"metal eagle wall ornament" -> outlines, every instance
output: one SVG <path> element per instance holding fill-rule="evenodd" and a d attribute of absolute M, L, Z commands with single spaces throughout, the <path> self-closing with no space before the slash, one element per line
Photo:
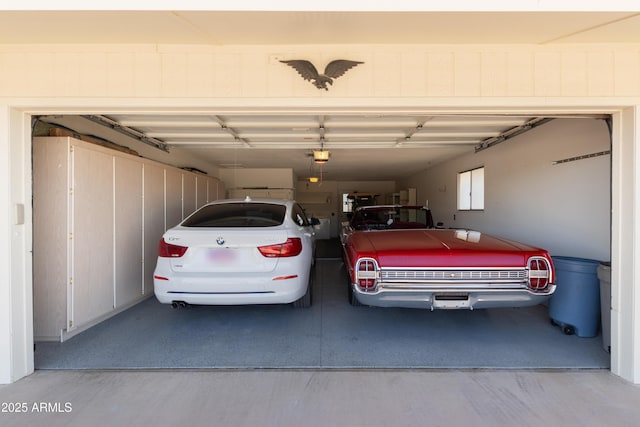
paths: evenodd
<path fill-rule="evenodd" d="M 363 62 L 341 59 L 330 61 L 325 68 L 324 74 L 319 74 L 315 66 L 309 60 L 281 60 L 280 62 L 287 64 L 293 68 L 306 80 L 310 81 L 316 88 L 321 89 L 328 90 L 327 84 L 331 85 L 333 84 L 333 80 L 343 75 L 345 72 Z"/>

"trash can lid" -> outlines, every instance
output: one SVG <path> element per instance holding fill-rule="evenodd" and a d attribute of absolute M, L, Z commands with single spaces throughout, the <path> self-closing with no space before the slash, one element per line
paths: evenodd
<path fill-rule="evenodd" d="M 558 256 L 551 256 L 556 270 L 567 271 L 580 272 L 584 273 L 595 274 L 600 261 L 591 259 L 580 258 L 576 257 Z"/>

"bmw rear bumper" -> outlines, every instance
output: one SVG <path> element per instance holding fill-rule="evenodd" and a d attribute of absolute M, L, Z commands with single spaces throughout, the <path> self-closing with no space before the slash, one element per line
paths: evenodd
<path fill-rule="evenodd" d="M 275 280 L 271 279 L 263 280 L 243 281 L 236 278 L 232 279 L 204 277 L 172 277 L 165 280 L 154 278 L 154 293 L 159 302 L 165 304 L 170 304 L 174 302 L 183 302 L 193 305 L 239 305 L 262 304 L 287 304 L 296 301 L 305 294 L 309 281 L 307 275 Z"/>

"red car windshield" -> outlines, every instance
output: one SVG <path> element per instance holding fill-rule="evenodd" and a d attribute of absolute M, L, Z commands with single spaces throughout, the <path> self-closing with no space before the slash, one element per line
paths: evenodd
<path fill-rule="evenodd" d="M 422 207 L 396 206 L 376 206 L 356 210 L 352 218 L 351 223 L 352 227 L 357 230 L 370 230 L 401 229 L 433 228 L 434 226 L 432 217 L 430 211 Z"/>

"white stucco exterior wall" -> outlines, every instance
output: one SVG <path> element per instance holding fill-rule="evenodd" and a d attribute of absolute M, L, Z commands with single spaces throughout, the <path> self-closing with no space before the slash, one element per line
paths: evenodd
<path fill-rule="evenodd" d="M 340 111 L 494 113 L 517 112 L 538 113 L 589 112 L 614 114 L 616 129 L 614 133 L 613 202 L 613 285 L 616 302 L 612 342 L 619 344 L 612 356 L 612 372 L 640 384 L 640 279 L 635 267 L 640 245 L 640 231 L 636 224 L 640 194 L 638 110 L 640 106 L 640 45 L 605 44 L 544 46 L 512 45 L 471 46 L 445 45 L 359 46 L 211 46 L 149 45 L 0 45 L 0 211 L 0 267 L 5 279 L 0 282 L 0 383 L 9 383 L 33 371 L 31 290 L 31 188 L 29 114 L 62 113 L 184 111 Z M 274 58 L 304 57 L 321 64 L 339 56 L 366 62 L 339 79 L 329 92 L 318 90 Z M 16 224 L 15 213 L 18 204 L 24 204 L 24 224 Z"/>

